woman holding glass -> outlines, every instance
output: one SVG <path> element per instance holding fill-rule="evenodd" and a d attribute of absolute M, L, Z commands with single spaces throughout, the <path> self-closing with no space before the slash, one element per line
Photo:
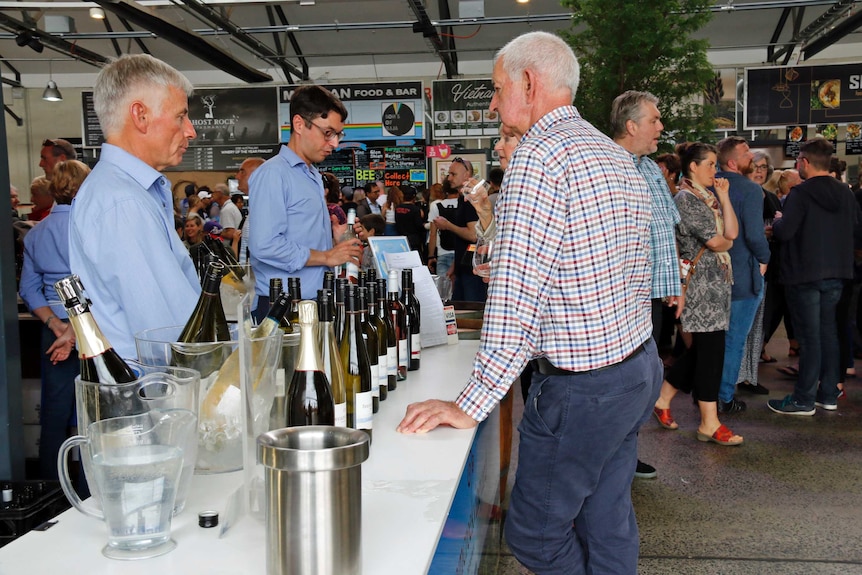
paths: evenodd
<path fill-rule="evenodd" d="M 726 179 L 716 178 L 716 147 L 702 143 L 685 143 L 678 147 L 684 177 L 674 199 L 681 217 L 677 231 L 686 304 L 681 315 L 682 328 L 692 336 L 692 344 L 670 369 L 654 408 L 654 413 L 661 426 L 667 429 L 679 429 L 670 412 L 671 400 L 679 390 L 692 394 L 699 408 L 701 419 L 697 432 L 698 440 L 728 446 L 743 444 L 743 437 L 735 434 L 718 420 L 717 401 L 724 360 L 725 331 L 729 324 L 732 276 L 730 256 L 727 251 L 738 234 L 738 223 L 728 196 L 729 185 Z"/>

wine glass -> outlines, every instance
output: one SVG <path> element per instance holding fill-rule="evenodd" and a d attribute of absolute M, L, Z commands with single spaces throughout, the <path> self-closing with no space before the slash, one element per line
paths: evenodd
<path fill-rule="evenodd" d="M 481 236 L 477 238 L 476 247 L 473 256 L 473 263 L 474 273 L 481 277 L 489 277 L 491 261 L 493 251 L 494 241 Z"/>

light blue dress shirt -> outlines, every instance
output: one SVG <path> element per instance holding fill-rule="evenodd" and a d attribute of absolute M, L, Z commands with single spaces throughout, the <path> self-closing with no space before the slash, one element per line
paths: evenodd
<path fill-rule="evenodd" d="M 68 239 L 70 205 L 54 205 L 50 215 L 36 225 L 24 238 L 24 259 L 19 287 L 19 294 L 30 310 L 50 306 L 54 315 L 64 320 L 67 316 L 65 309 L 61 303 L 53 286 L 56 281 L 70 274 Z"/>
<path fill-rule="evenodd" d="M 332 248 L 332 233 L 328 210 L 325 201 L 322 179 L 317 169 L 306 163 L 285 144 L 276 156 L 268 160 L 252 173 L 249 182 L 251 204 L 248 219 L 250 260 L 256 279 L 256 294 L 268 297 L 270 278 L 281 278 L 286 283 L 286 277 L 300 277 L 303 299 L 315 299 L 317 290 L 321 288 L 325 266 L 306 266 L 311 250 L 326 251 Z"/>
<path fill-rule="evenodd" d="M 168 181 L 163 175 L 136 157 L 116 146 L 103 144 L 100 160 L 81 187 L 72 205 L 69 238 L 71 272 L 80 276 L 89 297 L 93 301 L 92 313 L 104 334 L 118 353 L 125 358 L 137 358 L 133 334 L 145 329 L 184 325 L 195 307 L 200 291 L 200 284 L 188 252 L 174 228 L 172 196 Z"/>

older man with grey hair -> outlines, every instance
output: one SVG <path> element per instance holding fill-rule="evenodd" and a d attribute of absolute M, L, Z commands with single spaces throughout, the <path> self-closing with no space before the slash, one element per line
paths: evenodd
<path fill-rule="evenodd" d="M 458 428 L 473 427 L 489 415 L 530 360 L 535 371 L 521 424 L 518 471 L 506 523 L 506 540 L 518 561 L 541 575 L 591 573 L 636 574 L 638 554 L 638 530 L 629 492 L 636 465 L 637 430 L 650 414 L 662 380 L 662 368 L 650 330 L 650 201 L 646 186 L 630 155 L 582 118 L 572 104 L 579 82 L 579 65 L 571 48 L 555 35 L 534 31 L 510 41 L 497 55 L 492 76 L 494 93 L 490 106 L 521 140 L 508 165 L 496 211 L 498 227 L 481 344 L 469 381 L 455 402 L 432 400 L 410 405 L 398 428 L 401 433 L 426 432 L 442 424 Z"/>
<path fill-rule="evenodd" d="M 173 201 L 170 183 L 159 171 L 178 164 L 196 133 L 188 117 L 188 98 L 193 89 L 191 83 L 175 69 L 150 55 L 123 55 L 106 65 L 98 75 L 94 88 L 94 104 L 106 142 L 102 147 L 99 161 L 80 189 L 73 203 L 70 226 L 70 262 L 72 272 L 80 276 L 93 303 L 92 311 L 104 334 L 122 357 L 136 358 L 134 334 L 144 329 L 184 324 L 192 313 L 200 291 L 198 279 L 187 250 L 174 230 Z"/>

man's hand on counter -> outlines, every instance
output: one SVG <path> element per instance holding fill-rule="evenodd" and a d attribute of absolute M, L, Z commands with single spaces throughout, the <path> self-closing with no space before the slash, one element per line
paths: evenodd
<path fill-rule="evenodd" d="M 453 402 L 437 400 L 428 400 L 423 402 L 410 404 L 403 419 L 396 429 L 399 433 L 425 433 L 432 430 L 441 425 L 445 425 L 460 429 L 468 429 L 476 426 L 478 422 L 464 412 Z"/>

